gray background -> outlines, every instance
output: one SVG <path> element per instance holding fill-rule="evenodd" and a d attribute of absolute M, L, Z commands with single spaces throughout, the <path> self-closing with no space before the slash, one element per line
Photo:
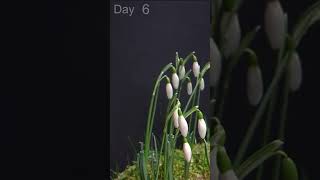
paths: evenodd
<path fill-rule="evenodd" d="M 144 15 L 140 12 L 143 2 L 119 2 L 117 1 L 110 4 L 111 12 L 110 20 L 111 24 L 110 39 L 111 37 L 110 78 L 110 169 L 123 168 L 133 156 L 133 150 L 130 146 L 128 136 L 136 147 L 138 147 L 138 141 L 143 141 L 145 130 L 150 97 L 153 88 L 153 84 L 163 66 L 175 60 L 175 52 L 178 51 L 180 56 L 184 57 L 191 52 L 195 51 L 202 67 L 208 60 L 209 54 L 210 10 L 209 1 L 185 2 L 162 1 L 160 2 L 148 2 L 150 5 L 150 14 Z M 165 111 L 167 100 L 165 97 L 165 88 L 163 83 L 160 88 L 159 104 L 155 121 L 155 132 L 159 134 L 163 126 L 161 122 L 162 113 Z M 117 15 L 113 14 L 113 4 L 130 5 L 134 5 L 136 10 L 133 16 Z M 207 110 L 207 106 L 209 101 L 209 90 L 207 89 L 202 94 L 201 108 Z"/>

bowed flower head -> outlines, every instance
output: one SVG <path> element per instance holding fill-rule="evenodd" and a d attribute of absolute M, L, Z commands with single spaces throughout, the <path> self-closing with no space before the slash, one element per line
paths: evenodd
<path fill-rule="evenodd" d="M 299 56 L 297 52 L 294 52 L 291 59 L 289 63 L 289 85 L 290 89 L 292 92 L 296 91 L 300 88 L 302 81 L 302 69 L 300 60 Z"/>
<path fill-rule="evenodd" d="M 172 80 L 172 82 L 174 89 L 178 89 L 179 85 L 179 78 L 177 74 L 175 69 L 173 69 Z"/>
<path fill-rule="evenodd" d="M 279 49 L 283 46 L 285 34 L 285 16 L 283 10 L 279 1 L 278 0 L 274 0 L 272 1 L 268 1 L 266 5 L 265 14 L 265 30 L 270 43 L 272 49 Z"/>
<path fill-rule="evenodd" d="M 216 44 L 212 38 L 210 38 L 210 66 L 214 68 L 211 68 L 210 71 L 210 85 L 214 87 L 216 87 L 220 78 L 221 70 L 222 66 L 221 59 L 221 55 L 219 50 Z"/>
<path fill-rule="evenodd" d="M 167 79 L 166 88 L 166 94 L 168 99 L 171 99 L 173 96 L 173 91 L 172 86 L 170 82 L 170 80 L 167 76 L 166 81 Z"/>
<path fill-rule="evenodd" d="M 200 66 L 197 61 L 197 59 L 195 55 L 193 55 L 193 59 L 194 61 L 192 67 L 193 73 L 195 77 L 198 77 L 200 73 Z"/>
<path fill-rule="evenodd" d="M 198 114 L 198 130 L 199 136 L 202 138 L 200 139 L 204 139 L 205 138 L 207 129 L 206 124 L 203 118 L 203 115 L 201 111 L 198 111 L 197 116 Z"/>
<path fill-rule="evenodd" d="M 184 60 L 180 59 L 179 73 L 179 78 L 182 79 L 184 78 L 185 74 L 185 67 L 183 63 L 183 61 Z"/>
<path fill-rule="evenodd" d="M 257 60 L 255 54 L 251 54 L 250 59 L 247 75 L 247 93 L 248 99 L 250 104 L 254 106 L 258 105 L 263 95 L 263 83 L 261 71 L 257 63 Z"/>
<path fill-rule="evenodd" d="M 200 90 L 203 91 L 205 87 L 205 83 L 203 78 L 201 78 L 200 81 Z"/>
<path fill-rule="evenodd" d="M 189 144 L 186 139 L 185 137 L 184 140 L 183 147 L 184 157 L 187 162 L 190 162 L 192 157 L 192 153 L 191 148 Z"/>
<path fill-rule="evenodd" d="M 187 137 L 188 131 L 188 126 L 187 122 L 184 117 L 182 113 L 181 109 L 178 110 L 179 118 L 179 127 L 181 134 L 183 137 Z"/>
<path fill-rule="evenodd" d="M 188 95 L 191 95 L 192 93 L 192 87 L 193 89 L 192 84 L 192 83 L 190 79 L 188 77 L 187 90 Z"/>

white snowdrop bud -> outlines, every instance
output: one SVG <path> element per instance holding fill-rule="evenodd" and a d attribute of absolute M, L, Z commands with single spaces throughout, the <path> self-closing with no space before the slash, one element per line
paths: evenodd
<path fill-rule="evenodd" d="M 187 122 L 184 117 L 181 111 L 181 109 L 178 110 L 179 116 L 179 127 L 181 134 L 183 137 L 187 137 L 188 131 L 188 126 Z"/>
<path fill-rule="evenodd" d="M 205 87 L 205 83 L 203 78 L 201 78 L 200 81 L 200 90 L 203 91 Z"/>
<path fill-rule="evenodd" d="M 203 118 L 203 115 L 201 111 L 198 111 L 198 129 L 199 137 L 200 135 L 201 139 L 204 139 L 205 138 L 207 129 L 206 124 Z"/>
<path fill-rule="evenodd" d="M 169 78 L 167 78 L 166 89 L 166 94 L 168 99 L 171 99 L 173 96 L 173 91 L 172 86 L 170 82 Z"/>
<path fill-rule="evenodd" d="M 262 97 L 263 93 L 263 83 L 261 71 L 258 65 L 249 65 L 247 75 L 247 93 L 248 99 L 250 104 L 254 106 L 258 105 Z"/>
<path fill-rule="evenodd" d="M 215 42 L 211 37 L 210 40 L 210 61 L 211 65 L 209 66 L 214 67 L 210 69 L 210 85 L 214 87 L 216 87 L 220 78 L 221 70 L 222 67 L 221 56 L 220 52 Z"/>
<path fill-rule="evenodd" d="M 299 56 L 295 51 L 292 55 L 291 59 L 289 63 L 289 86 L 291 91 L 293 92 L 298 90 L 301 84 L 302 80 L 302 68 Z"/>
<path fill-rule="evenodd" d="M 279 1 L 277 0 L 273 0 L 275 1 L 268 1 L 266 5 L 265 14 L 265 30 L 270 43 L 272 49 L 279 49 L 283 46 L 285 35 L 285 18 L 283 10 Z"/>
<path fill-rule="evenodd" d="M 223 55 L 227 58 L 228 58 L 236 51 L 239 46 L 241 37 L 241 30 L 237 13 L 231 12 L 232 11 L 227 11 L 223 13 L 221 28 L 221 33 L 223 36 L 223 45 L 222 43 Z M 230 22 L 229 19 L 230 15 L 231 17 Z"/>
<path fill-rule="evenodd" d="M 179 128 L 179 117 L 178 110 L 179 108 L 175 110 L 173 114 L 174 127 L 177 128 Z"/>
<path fill-rule="evenodd" d="M 172 75 L 172 82 L 174 89 L 178 89 L 179 85 L 179 78 L 176 72 L 175 71 Z"/>
<path fill-rule="evenodd" d="M 188 95 L 191 95 L 192 94 L 192 90 L 193 86 L 192 88 L 192 83 L 189 79 L 189 82 L 187 84 L 187 91 Z"/>
<path fill-rule="evenodd" d="M 192 153 L 191 148 L 189 144 L 186 139 L 184 139 L 185 143 L 184 141 L 183 146 L 184 157 L 187 162 L 190 162 L 192 157 Z"/>
<path fill-rule="evenodd" d="M 234 170 L 230 169 L 232 170 L 229 170 L 222 174 L 220 174 L 220 176 L 219 180 L 238 180 L 237 176 L 235 174 Z"/>
<path fill-rule="evenodd" d="M 200 73 L 200 66 L 197 61 L 197 59 L 195 55 L 193 55 L 194 61 L 192 67 L 193 73 L 195 77 L 199 77 L 198 76 Z"/>
<path fill-rule="evenodd" d="M 185 67 L 182 63 L 179 67 L 179 78 L 182 79 L 183 79 L 183 78 L 185 75 Z"/>

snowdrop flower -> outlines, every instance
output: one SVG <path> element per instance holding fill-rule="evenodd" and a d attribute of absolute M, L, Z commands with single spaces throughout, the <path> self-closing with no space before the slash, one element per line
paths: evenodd
<path fill-rule="evenodd" d="M 228 155 L 227 154 L 224 147 L 220 146 L 218 146 L 217 158 L 217 162 L 220 173 L 220 177 L 219 180 L 238 180 L 238 179 L 235 174 L 234 170 L 232 169 L 232 165 Z"/>
<path fill-rule="evenodd" d="M 273 0 L 267 2 L 265 12 L 265 30 L 270 43 L 272 49 L 279 49 L 283 46 L 285 35 L 285 18 L 283 10 L 279 1 L 280 0 Z"/>
<path fill-rule="evenodd" d="M 300 179 L 298 177 L 298 173 L 297 168 L 294 162 L 291 158 L 287 157 L 286 157 L 282 159 L 281 168 L 281 179 L 284 180 L 296 180 Z"/>
<path fill-rule="evenodd" d="M 193 73 L 195 77 L 199 77 L 198 76 L 200 73 L 200 65 L 198 64 L 197 59 L 195 55 L 193 55 L 193 59 L 194 61 L 192 67 Z"/>
<path fill-rule="evenodd" d="M 255 57 L 253 58 L 251 57 L 248 69 L 247 76 L 247 93 L 248 99 L 250 104 L 254 106 L 258 105 L 262 97 L 263 93 L 263 83 L 261 71 L 257 63 L 256 57 L 255 54 L 251 54 Z"/>
<path fill-rule="evenodd" d="M 189 79 L 191 78 L 186 78 L 188 79 L 187 88 L 187 94 L 190 95 L 192 94 L 192 89 L 193 89 L 191 80 Z"/>
<path fill-rule="evenodd" d="M 166 90 L 167 98 L 170 99 L 173 97 L 173 90 L 172 86 L 170 82 L 170 79 L 169 78 L 165 78 L 167 79 L 166 88 Z"/>
<path fill-rule="evenodd" d="M 201 78 L 200 81 L 200 90 L 203 91 L 205 87 L 205 83 L 203 78 Z"/>
<path fill-rule="evenodd" d="M 207 129 L 206 122 L 204 121 L 202 112 L 200 110 L 197 112 L 198 118 L 198 130 L 199 136 L 202 138 L 200 139 L 204 139 L 205 138 Z"/>
<path fill-rule="evenodd" d="M 174 111 L 173 116 L 174 126 L 175 128 L 179 128 L 179 118 L 178 109 L 181 109 L 179 108 L 178 108 Z"/>
<path fill-rule="evenodd" d="M 296 53 L 298 52 L 294 52 L 292 55 L 292 57 L 289 63 L 289 86 L 291 91 L 293 92 L 298 90 L 301 84 L 302 80 L 302 69 L 300 59 L 298 54 Z"/>
<path fill-rule="evenodd" d="M 189 144 L 186 139 L 185 137 L 184 140 L 183 147 L 184 157 L 187 162 L 190 162 L 191 161 L 192 153 L 191 148 Z"/>
<path fill-rule="evenodd" d="M 178 89 L 179 85 L 179 78 L 177 74 L 175 68 L 172 75 L 172 82 L 174 89 Z"/>
<path fill-rule="evenodd" d="M 238 16 L 236 12 L 229 11 L 225 11 L 222 17 L 222 22 L 220 27 L 221 27 L 220 31 L 223 36 L 223 45 L 222 43 L 223 55 L 227 58 L 228 58 L 236 51 L 239 46 L 241 37 L 241 31 Z M 229 19 L 230 15 L 231 17 L 230 22 Z"/>
<path fill-rule="evenodd" d="M 216 87 L 220 78 L 221 70 L 222 67 L 221 56 L 220 52 L 215 42 L 211 37 L 210 40 L 210 61 L 211 65 L 210 66 L 214 68 L 210 69 L 210 85 L 214 87 Z"/>
<path fill-rule="evenodd" d="M 183 63 L 182 64 L 183 60 L 181 59 L 180 58 L 181 65 L 180 63 L 179 70 L 179 78 L 182 79 L 184 78 L 185 74 L 185 67 Z"/>
<path fill-rule="evenodd" d="M 178 110 L 179 118 L 179 128 L 182 136 L 185 137 L 187 136 L 188 132 L 188 126 L 187 122 L 184 117 L 182 113 L 181 109 Z"/>

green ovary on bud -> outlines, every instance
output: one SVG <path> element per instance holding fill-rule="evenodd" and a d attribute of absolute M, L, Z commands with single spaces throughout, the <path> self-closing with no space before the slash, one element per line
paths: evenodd
<path fill-rule="evenodd" d="M 221 72 L 222 64 L 221 59 L 221 55 L 219 50 L 215 42 L 211 37 L 210 39 L 210 66 L 214 68 L 211 68 L 210 71 L 210 85 L 214 87 L 216 87 L 219 81 Z"/>
<path fill-rule="evenodd" d="M 190 162 L 192 157 L 192 153 L 191 148 L 189 144 L 186 139 L 185 137 L 184 140 L 183 147 L 184 157 L 187 162 Z"/>
<path fill-rule="evenodd" d="M 205 83 L 203 78 L 201 78 L 200 81 L 200 89 L 202 92 L 205 88 Z"/>
<path fill-rule="evenodd" d="M 172 82 L 174 89 L 178 89 L 179 85 L 179 78 L 176 72 L 175 71 L 172 75 Z"/>
<path fill-rule="evenodd" d="M 285 35 L 285 16 L 283 10 L 279 1 L 275 0 L 276 1 L 268 1 L 266 5 L 265 14 L 265 30 L 270 43 L 272 49 L 279 49 L 283 46 Z"/>
<path fill-rule="evenodd" d="M 238 48 L 240 43 L 241 35 L 241 30 L 237 13 L 235 12 L 225 11 L 222 17 L 221 27 L 220 31 L 223 37 L 223 45 L 222 43 L 223 55 L 227 58 L 229 58 Z M 229 19 L 230 15 L 231 17 L 230 22 Z"/>
<path fill-rule="evenodd" d="M 282 159 L 281 168 L 281 180 L 298 180 L 298 173 L 297 168 L 293 160 L 287 157 Z"/>
<path fill-rule="evenodd" d="M 230 170 L 232 170 L 232 166 L 231 161 L 224 147 L 222 146 L 218 146 L 217 157 L 217 163 L 220 173 L 223 174 Z"/>
<path fill-rule="evenodd" d="M 263 83 L 261 71 L 258 65 L 256 65 L 252 64 L 254 65 L 249 65 L 247 75 L 247 93 L 248 99 L 250 104 L 254 106 L 258 105 L 262 97 L 263 93 Z"/>
<path fill-rule="evenodd" d="M 296 91 L 300 88 L 302 80 L 302 69 L 301 62 L 299 56 L 297 52 L 294 52 L 292 55 L 291 60 L 290 60 L 288 68 L 289 72 L 289 85 L 290 89 L 292 92 Z"/>

